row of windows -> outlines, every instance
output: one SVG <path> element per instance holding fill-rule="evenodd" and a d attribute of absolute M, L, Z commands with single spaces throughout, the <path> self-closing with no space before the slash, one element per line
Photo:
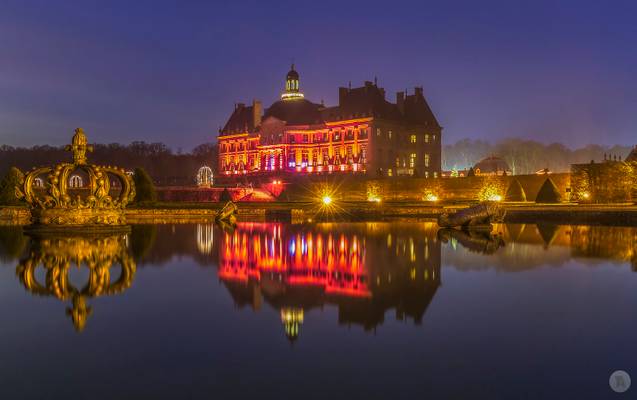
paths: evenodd
<path fill-rule="evenodd" d="M 335 155 L 342 155 L 341 150 L 345 149 L 345 155 L 349 158 L 351 158 L 353 154 L 353 150 L 352 146 L 346 146 L 343 148 L 335 147 L 333 153 Z M 325 161 L 329 158 L 329 148 L 324 148 L 319 151 Z M 292 161 L 296 160 L 296 152 L 292 149 L 288 154 L 288 160 Z M 366 147 L 361 145 L 360 151 L 360 155 L 363 159 L 366 158 Z M 305 150 L 302 150 L 301 153 L 303 161 L 307 161 L 309 152 Z M 313 154 L 313 158 L 316 159 L 318 158 L 319 152 L 315 151 Z"/>
<path fill-rule="evenodd" d="M 242 151 L 250 149 L 253 150 L 257 148 L 257 140 L 253 140 L 249 142 L 226 143 L 224 143 L 220 145 L 221 149 L 222 152 L 237 151 Z"/>
<path fill-rule="evenodd" d="M 416 166 L 417 160 L 417 154 L 412 152 L 409 156 L 409 168 L 413 168 Z M 406 167 L 407 165 L 407 161 L 405 157 L 402 158 L 402 163 L 400 157 L 396 157 L 395 162 L 396 167 Z M 429 167 L 430 165 L 430 155 L 425 153 L 424 158 L 424 163 L 425 167 Z"/>
<path fill-rule="evenodd" d="M 390 169 L 387 169 L 387 176 L 390 177 L 394 176 L 394 172 L 392 168 L 388 168 Z M 424 177 L 427 178 L 431 177 L 430 176 L 429 170 L 424 172 Z M 437 178 L 438 176 L 437 172 L 434 171 L 431 175 L 433 178 Z M 413 170 L 409 170 L 409 175 L 413 175 L 414 173 L 414 171 Z"/>
<path fill-rule="evenodd" d="M 312 136 L 312 142 L 325 142 L 329 141 L 330 133 L 332 136 L 332 141 L 340 141 L 341 139 L 348 140 L 355 140 L 355 131 L 351 129 L 346 131 L 339 131 L 320 133 L 322 132 L 316 133 Z M 310 135 L 308 134 L 297 135 L 291 134 L 289 138 L 290 143 L 297 143 L 297 141 L 300 143 L 310 143 Z M 363 139 L 367 138 L 367 129 L 360 129 L 358 132 L 358 138 Z"/>
<path fill-rule="evenodd" d="M 425 134 L 424 133 L 423 138 L 424 143 L 435 143 L 437 139 L 437 135 L 435 134 L 429 135 L 431 134 Z M 418 135 L 412 133 L 409 137 L 409 142 L 413 144 L 418 143 Z M 387 139 L 390 140 L 393 138 L 393 134 L 392 130 L 388 130 L 387 133 Z M 381 128 L 377 128 L 376 130 L 376 134 L 377 138 L 382 136 L 382 132 Z"/>
<path fill-rule="evenodd" d="M 288 91 L 295 90 L 299 90 L 299 81 L 297 80 L 287 80 L 286 83 L 286 90 Z"/>
<path fill-rule="evenodd" d="M 295 135 L 290 135 L 289 138 L 290 143 L 295 143 L 328 142 L 329 140 L 330 134 L 332 135 L 332 141 L 349 140 L 354 140 L 355 136 L 355 131 L 351 129 L 344 131 L 335 131 L 331 133 L 315 133 L 311 140 L 309 134 Z M 257 140 L 253 140 L 248 142 L 230 143 L 221 144 L 221 151 L 225 152 L 234 151 L 243 151 L 257 148 Z M 421 140 L 425 143 L 435 143 L 437 139 L 437 135 L 423 134 Z M 368 130 L 363 128 L 358 131 L 358 139 L 366 139 Z M 412 134 L 408 137 L 411 144 L 415 144 L 419 142 L 419 135 Z M 393 137 L 393 132 L 389 129 L 387 132 L 387 139 L 391 140 Z M 377 128 L 377 136 L 381 136 L 382 132 L 380 128 Z"/>

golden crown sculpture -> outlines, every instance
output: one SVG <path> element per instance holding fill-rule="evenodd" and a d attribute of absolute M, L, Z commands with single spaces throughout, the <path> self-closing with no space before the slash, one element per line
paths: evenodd
<path fill-rule="evenodd" d="M 35 168 L 25 176 L 22 188 L 16 188 L 17 196 L 24 199 L 30 207 L 34 226 L 40 225 L 66 227 L 99 226 L 119 226 L 125 224 L 123 209 L 135 197 L 135 189 L 133 179 L 121 168 L 110 166 L 98 166 L 87 163 L 86 153 L 94 150 L 88 143 L 82 128 L 77 128 L 70 144 L 65 149 L 73 153 L 73 163 L 61 163 L 51 167 Z M 70 180 L 74 173 L 80 172 L 88 179 L 87 185 L 77 190 L 70 187 Z M 119 195 L 111 196 L 112 187 L 111 181 L 113 177 L 120 186 Z M 46 175 L 46 182 L 42 179 L 40 175 Z"/>
<path fill-rule="evenodd" d="M 66 309 L 77 331 L 81 332 L 84 328 L 88 318 L 92 313 L 92 308 L 86 304 L 86 299 L 121 293 L 131 286 L 136 272 L 136 265 L 127 248 L 126 235 L 97 236 L 90 237 L 83 236 L 54 236 L 38 238 L 32 238 L 29 253 L 16 268 L 16 273 L 24 287 L 33 294 L 43 296 L 51 296 L 63 301 L 72 301 L 72 307 Z M 82 288 L 76 288 L 69 279 L 69 273 L 74 264 L 79 268 L 85 267 L 89 269 L 88 283 Z M 111 267 L 115 264 L 121 265 L 119 278 L 111 281 Z M 44 283 L 38 281 L 36 271 L 40 266 L 47 272 Z"/>

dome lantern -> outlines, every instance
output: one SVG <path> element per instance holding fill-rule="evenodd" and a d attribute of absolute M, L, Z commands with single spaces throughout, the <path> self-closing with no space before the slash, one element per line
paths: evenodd
<path fill-rule="evenodd" d="M 299 92 L 299 74 L 295 69 L 293 63 L 290 70 L 286 76 L 285 86 L 285 90 L 281 97 L 282 100 L 291 100 L 304 98 L 303 94 Z"/>

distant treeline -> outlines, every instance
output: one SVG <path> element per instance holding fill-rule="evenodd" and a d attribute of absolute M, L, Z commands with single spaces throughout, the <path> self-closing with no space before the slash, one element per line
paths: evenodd
<path fill-rule="evenodd" d="M 582 148 L 571 149 L 560 143 L 545 144 L 531 140 L 508 138 L 493 144 L 481 140 L 463 139 L 453 144 L 443 146 L 443 169 L 447 170 L 468 168 L 487 156 L 494 155 L 499 157 L 508 162 L 514 174 L 528 174 L 546 168 L 554 172 L 569 172 L 571 164 L 588 163 L 592 160 L 598 162 L 603 160 L 605 154 L 609 157 L 615 156 L 624 158 L 631 152 L 631 147 L 617 145 L 610 147 L 595 145 L 588 145 Z"/>
<path fill-rule="evenodd" d="M 483 158 L 493 154 L 507 161 L 515 174 L 533 173 L 541 169 L 548 168 L 554 172 L 568 172 L 571 164 L 603 160 L 604 156 L 625 158 L 631 150 L 630 146 L 611 146 L 590 145 L 576 149 L 571 149 L 560 143 L 546 144 L 534 141 L 511 138 L 502 140 L 494 144 L 481 140 L 463 139 L 453 144 L 443 146 L 443 169 L 447 170 L 468 168 Z M 116 144 L 94 144 L 94 152 L 89 154 L 89 160 L 94 164 L 122 166 L 129 171 L 139 166 L 147 170 L 157 185 L 190 185 L 195 183 L 196 174 L 199 168 L 204 165 L 210 166 L 216 174 L 217 158 L 217 144 L 202 144 L 194 148 L 191 153 L 175 153 L 163 143 L 134 142 L 128 145 Z M 0 147 L 0 176 L 4 176 L 11 166 L 15 166 L 26 172 L 36 166 L 52 165 L 65 160 L 70 161 L 71 155 L 63 147 L 43 146 L 34 146 L 30 148 L 14 147 L 4 145 Z"/>
<path fill-rule="evenodd" d="M 202 144 L 194 148 L 191 153 L 175 153 L 163 143 L 134 142 L 128 145 L 114 143 L 110 144 L 93 144 L 95 150 L 88 155 L 89 162 L 100 165 L 113 165 L 132 170 L 137 167 L 142 167 L 149 173 L 157 185 L 191 185 L 195 183 L 197 171 L 202 165 L 210 166 L 215 172 L 217 163 L 217 150 L 215 144 Z M 34 146 L 30 148 L 14 147 L 3 145 L 0 149 L 0 176 L 4 176 L 11 166 L 15 166 L 23 171 L 27 171 L 34 167 L 52 165 L 62 161 L 71 161 L 71 154 L 62 147 L 44 146 Z"/>

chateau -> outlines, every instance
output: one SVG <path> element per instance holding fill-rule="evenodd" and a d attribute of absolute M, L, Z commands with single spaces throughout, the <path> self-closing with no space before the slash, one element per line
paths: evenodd
<path fill-rule="evenodd" d="M 266 175 L 283 173 L 298 174 L 320 174 L 337 173 L 366 174 L 370 176 L 401 176 L 439 177 L 441 170 L 441 127 L 426 101 L 421 87 L 416 87 L 413 94 L 396 93 L 396 103 L 387 102 L 384 89 L 371 82 L 365 82 L 364 86 L 356 88 L 339 87 L 339 102 L 337 106 L 329 107 L 308 101 L 300 91 L 299 75 L 293 66 L 286 76 L 285 89 L 280 98 L 263 112 L 261 101 L 253 101 L 252 106 L 238 103 L 218 137 L 219 151 L 219 170 L 221 176 Z"/>

